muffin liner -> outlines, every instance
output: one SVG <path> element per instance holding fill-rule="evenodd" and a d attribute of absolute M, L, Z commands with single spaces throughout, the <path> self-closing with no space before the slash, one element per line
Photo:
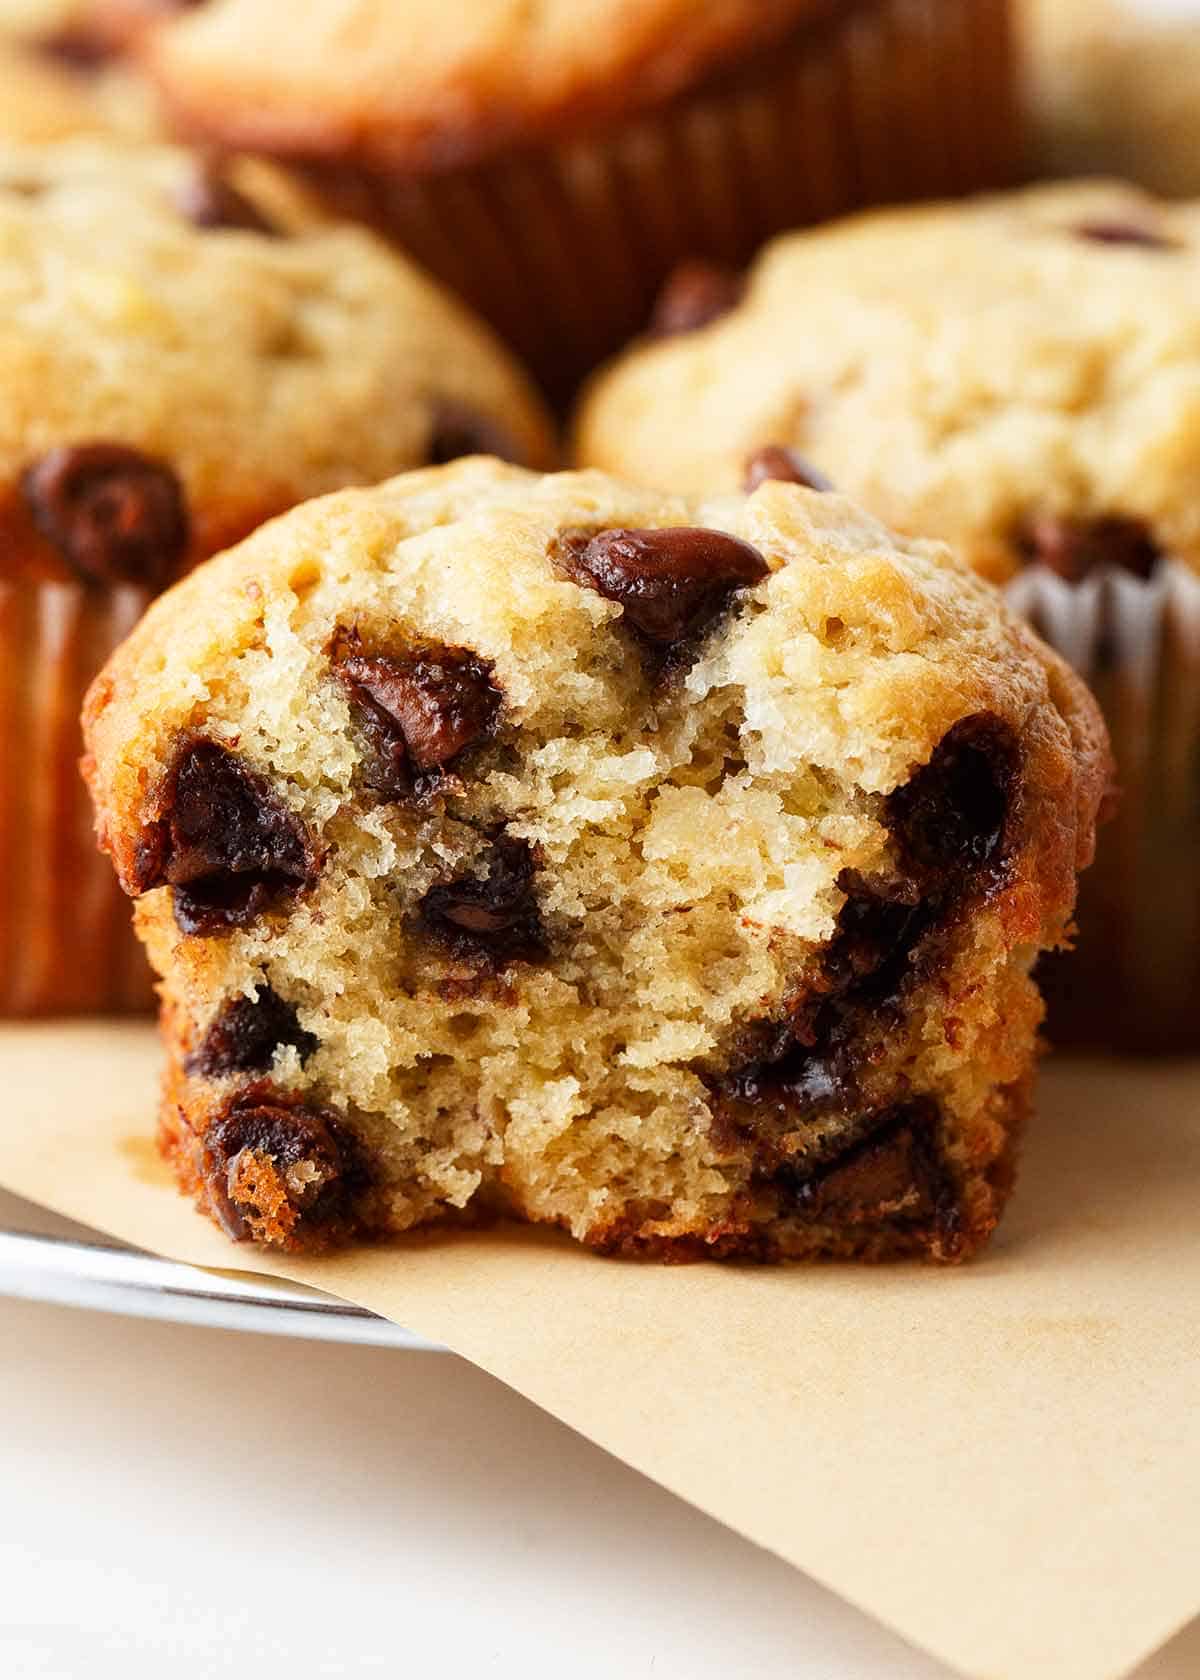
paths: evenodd
<path fill-rule="evenodd" d="M 659 284 L 679 260 L 695 257 L 740 264 L 770 234 L 859 206 L 1003 184 L 1016 176 L 1020 150 L 1007 0 L 855 0 L 809 21 L 776 46 L 679 98 L 600 133 L 511 152 L 480 165 L 425 175 L 406 174 L 345 159 L 305 159 L 299 173 L 339 212 L 367 221 L 397 242 L 489 319 L 560 398 L 577 378 L 643 327 Z"/>
<path fill-rule="evenodd" d="M 153 1005 L 152 976 L 132 932 L 130 904 L 117 887 L 110 863 L 97 851 L 91 806 L 77 766 L 83 747 L 78 719 L 85 691 L 113 648 L 132 629 L 151 598 L 146 590 L 126 585 L 102 590 L 73 581 L 0 581 L 0 775 L 0 1016 L 147 1012 Z"/>
<path fill-rule="evenodd" d="M 1179 563 L 1162 564 L 1148 582 L 1109 569 L 1079 584 L 1068 584 L 1043 567 L 1031 567 L 1007 587 L 1008 599 L 1087 681 L 1105 712 L 1118 769 L 1119 803 L 1114 817 L 1102 833 L 1096 861 L 1081 879 L 1076 950 L 1049 960 L 1043 973 L 1050 1006 L 1048 1033 L 1055 1042 L 1102 1048 L 1156 1052 L 1200 1050 L 1200 578 Z"/>

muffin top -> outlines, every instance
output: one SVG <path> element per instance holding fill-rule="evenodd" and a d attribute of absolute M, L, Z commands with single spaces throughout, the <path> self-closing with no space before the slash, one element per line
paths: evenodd
<path fill-rule="evenodd" d="M 1090 860 L 1096 809 L 1109 769 L 1103 727 L 1083 684 L 944 546 L 899 540 L 845 499 L 767 481 L 751 497 L 683 498 L 634 488 L 597 473 L 535 474 L 478 458 L 317 500 L 268 525 L 158 600 L 91 688 L 84 716 L 102 835 L 127 892 L 197 880 L 166 862 L 172 775 L 200 734 L 274 786 L 273 797 L 335 847 L 376 846 L 382 874 L 439 809 L 451 811 L 462 844 L 507 831 L 554 859 L 580 824 L 617 836 L 631 800 L 659 824 L 693 824 L 707 839 L 695 867 L 722 900 L 765 872 L 770 886 L 744 912 L 804 940 L 827 938 L 849 870 L 870 875 L 882 866 L 879 804 L 940 750 L 997 760 L 1020 836 L 1004 895 L 1014 941 L 1057 937 L 1073 902 L 1075 866 Z M 592 861 L 589 892 L 640 863 L 628 838 L 609 862 Z M 988 823 L 993 797 L 966 774 L 962 827 Z M 930 846 L 973 845 L 948 821 L 923 813 Z M 216 882 L 222 924 L 241 926 L 239 883 Z M 345 800 L 366 801 L 363 836 L 340 830 L 335 815 Z M 272 863 L 263 887 L 288 889 Z M 655 788 L 678 786 L 654 809 Z"/>
<path fill-rule="evenodd" d="M 185 124 L 242 145 L 270 151 L 353 154 L 415 171 L 457 166 L 513 144 L 556 135 L 656 103 L 775 39 L 799 17 L 834 10 L 843 0 L 643 0 L 475 0 L 312 0 L 287 20 L 276 0 L 210 0 L 147 27 L 144 42 L 148 62 Z"/>
<path fill-rule="evenodd" d="M 660 312 L 665 335 L 639 343 L 595 379 L 577 415 L 575 446 L 579 461 L 682 491 L 732 487 L 764 474 L 824 475 L 896 528 L 952 540 L 976 568 L 1001 580 L 1029 561 L 1042 561 L 1070 580 L 1109 560 L 1145 575 L 1163 554 L 1200 564 L 1200 240 L 1200 205 L 1165 205 L 1126 185 L 1098 182 L 1045 187 L 968 203 L 879 213 L 772 242 L 740 286 L 692 273 L 665 296 Z M 760 454 L 771 445 L 794 452 L 792 461 Z"/>
<path fill-rule="evenodd" d="M 75 572 L 156 583 L 298 501 L 348 483 L 376 481 L 403 467 L 488 449 L 541 465 L 553 449 L 549 425 L 525 378 L 490 334 L 431 282 L 364 232 L 309 220 L 271 171 L 253 165 L 226 175 L 184 151 L 79 140 L 52 147 L 0 146 L 0 519 L 9 564 L 63 564 Z M 170 528 L 169 558 L 145 576 L 145 553 L 164 549 L 163 528 Z"/>

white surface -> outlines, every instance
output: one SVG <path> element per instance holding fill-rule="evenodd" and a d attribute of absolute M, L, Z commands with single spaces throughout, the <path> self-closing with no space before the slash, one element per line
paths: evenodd
<path fill-rule="evenodd" d="M 798 1574 L 641 1479 L 484 1375 L 454 1358 L 240 1335 L 3 1300 L 0 1315 L 0 1675 L 15 1680 L 207 1680 L 212 1676 L 484 1675 L 608 1680 L 947 1680 L 947 1672 Z M 1195 1680 L 1200 1671 L 1200 1625 L 1142 1670 L 1140 1680 Z"/>

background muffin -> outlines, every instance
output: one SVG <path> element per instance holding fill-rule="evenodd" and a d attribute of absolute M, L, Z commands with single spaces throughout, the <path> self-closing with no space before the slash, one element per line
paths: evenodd
<path fill-rule="evenodd" d="M 1200 206 L 1160 204 L 1129 187 L 1095 183 L 866 218 L 774 242 L 749 273 L 742 301 L 700 331 L 637 347 L 595 382 L 578 415 L 576 446 L 580 461 L 685 491 L 738 484 L 761 473 L 823 474 L 901 530 L 951 539 L 984 574 L 1018 588 L 1020 604 L 1090 680 L 1106 706 L 1125 789 L 1121 812 L 1081 897 L 1082 958 L 1064 965 L 1056 1030 L 1070 1036 L 1159 1047 L 1200 1043 L 1200 501 Z M 759 454 L 771 445 L 796 451 L 800 462 Z"/>
<path fill-rule="evenodd" d="M 1200 194 L 1200 14 L 1170 16 L 1117 0 L 1024 0 L 1029 40 L 1027 63 L 1032 109 L 1031 162 L 1040 175 L 1116 174 L 1172 197 Z"/>
<path fill-rule="evenodd" d="M 1017 149 L 1006 0 L 814 0 L 556 0 L 532 9 L 497 0 L 448 6 L 429 0 L 315 0 L 291 16 L 272 0 L 208 0 L 208 4 L 152 19 L 140 38 L 145 62 L 184 132 L 289 160 L 338 207 L 385 229 L 492 321 L 558 393 L 642 324 L 659 280 L 683 256 L 742 262 L 766 234 L 859 204 L 996 183 L 1012 168 Z"/>
<path fill-rule="evenodd" d="M 478 459 L 309 504 L 263 530 L 160 600 L 94 685 L 85 714 L 99 824 L 165 986 L 165 1140 L 184 1182 L 232 1234 L 297 1248 L 497 1208 L 565 1227 L 600 1249 L 673 1254 L 965 1256 L 987 1238 L 1008 1194 L 1042 1009 L 1028 970 L 1066 927 L 1108 769 L 1103 728 L 1082 683 L 941 546 L 901 543 L 847 502 L 780 484 L 704 503 L 631 488 L 593 473 L 539 477 Z"/>
<path fill-rule="evenodd" d="M 7 726 L 0 778 L 0 1008 L 8 1014 L 131 1007 L 145 1002 L 147 986 L 121 907 L 93 854 L 88 807 L 76 774 L 78 710 L 86 684 L 153 595 L 189 566 L 306 496 L 482 446 L 541 463 L 552 450 L 547 422 L 524 377 L 491 337 L 435 286 L 364 233 L 282 220 L 287 193 L 262 194 L 262 168 L 228 179 L 185 152 L 79 141 L 46 148 L 0 148 L 0 670 Z"/>

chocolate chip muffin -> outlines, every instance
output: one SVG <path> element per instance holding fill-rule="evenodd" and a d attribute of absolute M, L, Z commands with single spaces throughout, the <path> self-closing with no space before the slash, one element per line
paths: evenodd
<path fill-rule="evenodd" d="M 87 684 L 154 594 L 193 564 L 306 496 L 481 447 L 542 464 L 552 446 L 546 420 L 526 381 L 487 332 L 429 282 L 365 233 L 280 220 L 286 194 L 264 192 L 264 167 L 228 176 L 182 152 L 78 141 L 55 147 L 0 146 L 0 532 L 0 684 L 7 721 L 0 776 L 0 1014 L 121 1009 L 149 1003 L 147 971 L 128 930 L 128 914 L 91 842 L 90 812 L 76 772 L 79 707 Z"/>
<path fill-rule="evenodd" d="M 490 320 L 559 394 L 642 325 L 659 280 L 682 257 L 741 262 L 767 234 L 862 204 L 999 183 L 1019 157 L 1006 0 L 649 0 L 556 0 L 525 8 L 508 1 L 317 0 L 290 12 L 272 0 L 221 0 L 163 11 L 144 0 L 143 60 L 183 133 L 286 160 L 335 206 L 383 228 Z"/>
<path fill-rule="evenodd" d="M 1122 184 L 1080 182 L 957 205 L 879 215 L 775 242 L 754 266 L 737 295 L 716 293 L 706 324 L 638 346 L 596 381 L 578 416 L 576 446 L 580 461 L 680 490 L 733 486 L 767 472 L 826 477 L 901 530 L 950 539 L 983 574 L 1009 585 L 1015 601 L 1092 683 L 1107 713 L 1125 790 L 1117 820 L 1082 891 L 1080 949 L 1056 978 L 1052 1029 L 1060 1039 L 1141 1049 L 1200 1048 L 1200 504 L 1200 205 L 1166 205 Z"/>
<path fill-rule="evenodd" d="M 167 1067 L 161 1130 L 183 1184 L 231 1235 L 296 1249 L 490 1212 L 560 1225 L 601 1251 L 670 1256 L 924 1256 L 953 1261 L 979 1248 L 1001 1214 L 1026 1107 L 1041 1003 L 1028 974 L 1038 951 L 1064 937 L 1107 774 L 1104 730 L 1083 685 L 946 549 L 898 540 L 843 499 L 768 480 L 754 494 L 699 501 L 634 489 L 595 473 L 543 477 L 477 459 L 309 503 L 209 564 L 158 602 L 93 686 L 84 715 L 98 825 L 162 981 Z"/>

